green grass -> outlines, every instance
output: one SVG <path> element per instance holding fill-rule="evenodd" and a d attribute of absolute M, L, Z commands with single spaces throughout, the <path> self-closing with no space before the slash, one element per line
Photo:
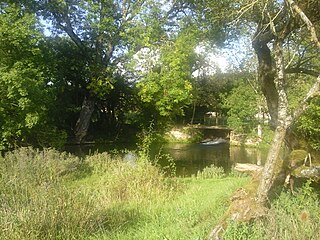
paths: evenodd
<path fill-rule="evenodd" d="M 21 148 L 0 159 L 0 226 L 0 239 L 202 239 L 206 237 L 214 225 L 224 214 L 228 206 L 228 198 L 236 188 L 244 184 L 247 178 L 228 178 L 214 179 L 192 178 L 187 179 L 167 178 L 165 172 L 145 161 L 138 162 L 134 164 L 124 161 L 120 158 L 112 156 L 106 153 L 89 156 L 83 162 L 73 156 L 51 150 L 40 151 L 29 148 Z"/>
<path fill-rule="evenodd" d="M 285 190 L 280 193 L 271 203 L 271 208 L 266 217 L 249 223 L 230 222 L 229 226 L 224 234 L 224 239 L 255 240 L 267 240 L 271 239 L 288 240 L 316 240 L 320 239 L 320 204 L 319 191 L 310 187 L 310 182 L 307 182 L 304 186 L 298 189 L 296 193 L 293 194 Z"/>
<path fill-rule="evenodd" d="M 212 229 L 224 216 L 227 211 L 230 197 L 235 190 L 249 182 L 248 178 L 235 175 L 228 177 L 219 169 L 211 166 L 205 169 L 194 178 L 178 178 L 170 177 L 162 170 L 146 161 L 144 156 L 143 160 L 135 163 L 123 161 L 120 157 L 110 155 L 106 153 L 93 155 L 81 160 L 73 156 L 51 150 L 40 151 L 29 148 L 21 148 L 0 159 L 0 239 L 119 239 L 206 239 Z M 225 239 L 319 239 L 319 225 L 320 215 L 319 196 L 309 185 L 305 185 L 293 196 L 283 191 L 277 198 L 273 200 L 271 210 L 266 218 L 252 223 L 230 223 L 225 235 Z"/>
<path fill-rule="evenodd" d="M 208 236 L 212 227 L 217 223 L 226 212 L 228 205 L 228 198 L 236 188 L 244 184 L 248 180 L 244 178 L 240 179 L 227 178 L 219 180 L 209 179 L 202 180 L 196 179 L 188 179 L 180 180 L 184 185 L 182 190 L 171 199 L 164 200 L 154 203 L 147 204 L 143 206 L 135 206 L 140 217 L 133 225 L 116 231 L 110 231 L 109 233 L 99 235 L 90 239 L 164 239 L 206 239 Z"/>

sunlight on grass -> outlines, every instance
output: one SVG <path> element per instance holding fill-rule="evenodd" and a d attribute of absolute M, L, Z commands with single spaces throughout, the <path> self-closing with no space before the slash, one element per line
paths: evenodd
<path fill-rule="evenodd" d="M 168 178 L 162 170 L 146 161 L 128 162 L 124 161 L 118 156 L 112 156 L 106 153 L 92 155 L 81 161 L 76 157 L 52 150 L 39 151 L 29 148 L 21 148 L 5 156 L 0 162 L 0 172 L 1 176 L 0 191 L 1 195 L 0 206 L 1 239 L 166 239 L 192 239 L 206 236 L 211 227 L 224 213 L 227 207 L 228 196 L 238 187 L 245 183 L 246 178 L 202 179 L 192 178 L 186 179 Z"/>
<path fill-rule="evenodd" d="M 89 239 L 205 239 L 208 235 L 211 229 L 220 219 L 224 214 L 228 206 L 228 199 L 234 190 L 247 182 L 247 178 L 227 178 L 218 180 L 214 179 L 198 180 L 200 179 L 178 179 L 183 185 L 183 192 L 176 194 L 175 198 L 148 205 L 138 206 L 138 209 L 143 219 L 134 225 L 120 231 L 109 232 L 108 234 L 102 234 Z"/>
<path fill-rule="evenodd" d="M 0 222 L 1 226 L 0 239 L 120 239 L 206 239 L 212 229 L 224 216 L 228 208 L 230 195 L 238 188 L 244 186 L 250 178 L 235 175 L 228 177 L 218 168 L 210 166 L 191 178 L 183 178 L 167 177 L 164 171 L 147 161 L 125 162 L 118 156 L 105 153 L 93 155 L 81 160 L 74 156 L 47 149 L 40 151 L 29 148 L 20 148 L 0 159 Z M 250 224 L 238 223 L 231 223 L 225 234 L 225 239 L 270 239 L 275 236 L 275 239 L 302 239 L 311 239 L 315 236 L 319 237 L 319 200 L 318 196 L 309 185 L 305 185 L 294 197 L 284 191 L 272 203 L 271 210 L 267 218 Z"/>

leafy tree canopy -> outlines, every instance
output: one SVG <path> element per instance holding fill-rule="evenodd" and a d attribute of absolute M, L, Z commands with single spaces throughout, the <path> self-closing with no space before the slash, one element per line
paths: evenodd
<path fill-rule="evenodd" d="M 43 55 L 40 47 L 43 40 L 41 33 L 36 26 L 36 20 L 33 14 L 25 13 L 17 4 L 1 5 L 0 26 L 0 99 L 0 123 L 1 127 L 0 132 L 1 136 L 0 145 L 2 149 L 24 144 L 33 140 L 37 144 L 39 140 L 36 133 L 40 131 L 41 127 L 46 125 L 48 119 L 46 117 L 47 109 L 46 105 L 49 100 L 49 96 L 46 90 L 46 83 L 44 74 L 45 70 Z"/>
<path fill-rule="evenodd" d="M 183 114 L 183 107 L 187 104 L 191 102 L 192 98 L 191 92 L 192 88 L 191 80 L 192 78 L 192 73 L 196 58 L 194 50 L 197 43 L 194 30 L 188 29 L 178 35 L 174 42 L 168 42 L 160 49 L 160 58 L 158 62 L 151 71 L 146 72 L 138 84 L 140 90 L 139 94 L 143 102 L 152 103 L 161 116 L 173 117 L 174 116 Z"/>

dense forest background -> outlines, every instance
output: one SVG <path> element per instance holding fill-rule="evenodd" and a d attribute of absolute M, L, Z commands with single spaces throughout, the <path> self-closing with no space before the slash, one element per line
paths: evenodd
<path fill-rule="evenodd" d="M 253 1 L 231 1 L 227 0 L 210 3 L 203 1 L 160 1 L 144 0 L 116 1 L 104 0 L 98 1 L 66 0 L 47 1 L 43 0 L 25 1 L 7 1 L 0 2 L 0 149 L 5 150 L 27 145 L 62 148 L 66 143 L 79 143 L 87 141 L 127 141 L 152 123 L 155 130 L 161 133 L 174 126 L 203 123 L 206 112 L 215 112 L 221 119 L 220 124 L 229 125 L 236 133 L 255 134 L 259 123 L 266 129 L 274 129 L 271 96 L 266 90 L 273 87 L 261 85 L 261 55 L 254 40 L 263 38 L 256 31 L 267 32 L 274 27 L 277 31 L 285 25 L 293 24 L 282 42 L 286 76 L 285 88 L 288 94 L 289 112 L 294 112 L 320 73 L 319 48 L 310 40 L 309 31 L 301 21 L 291 22 L 290 12 L 280 11 L 283 1 L 263 1 L 259 4 Z M 293 136 L 309 148 L 319 149 L 320 135 L 319 121 L 320 117 L 320 97 L 311 100 L 306 111 L 290 129 Z M 312 21 L 315 32 L 319 29 L 317 1 L 308 1 L 301 5 Z M 272 51 L 276 48 L 271 46 L 274 37 L 265 43 Z M 272 70 L 267 74 L 276 74 Z"/>

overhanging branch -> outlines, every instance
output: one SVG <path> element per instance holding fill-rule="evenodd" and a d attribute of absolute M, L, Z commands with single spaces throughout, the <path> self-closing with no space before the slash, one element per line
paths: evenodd
<path fill-rule="evenodd" d="M 313 24 L 310 20 L 298 5 L 292 0 L 287 0 L 288 3 L 295 12 L 299 15 L 301 19 L 307 26 L 308 30 L 309 30 L 311 35 L 311 39 L 314 41 L 318 48 L 320 48 L 320 43 L 318 38 L 316 32 L 315 28 Z"/>
<path fill-rule="evenodd" d="M 305 97 L 300 105 L 294 112 L 293 117 L 293 121 L 297 120 L 307 109 L 309 106 L 309 101 L 315 97 L 320 95 L 320 76 L 319 74 L 316 81 Z"/>
<path fill-rule="evenodd" d="M 308 75 L 316 77 L 318 77 L 320 73 L 314 70 L 310 69 L 309 69 L 298 67 L 294 68 L 287 68 L 285 69 L 285 73 L 289 74 L 294 73 L 299 73 Z"/>

